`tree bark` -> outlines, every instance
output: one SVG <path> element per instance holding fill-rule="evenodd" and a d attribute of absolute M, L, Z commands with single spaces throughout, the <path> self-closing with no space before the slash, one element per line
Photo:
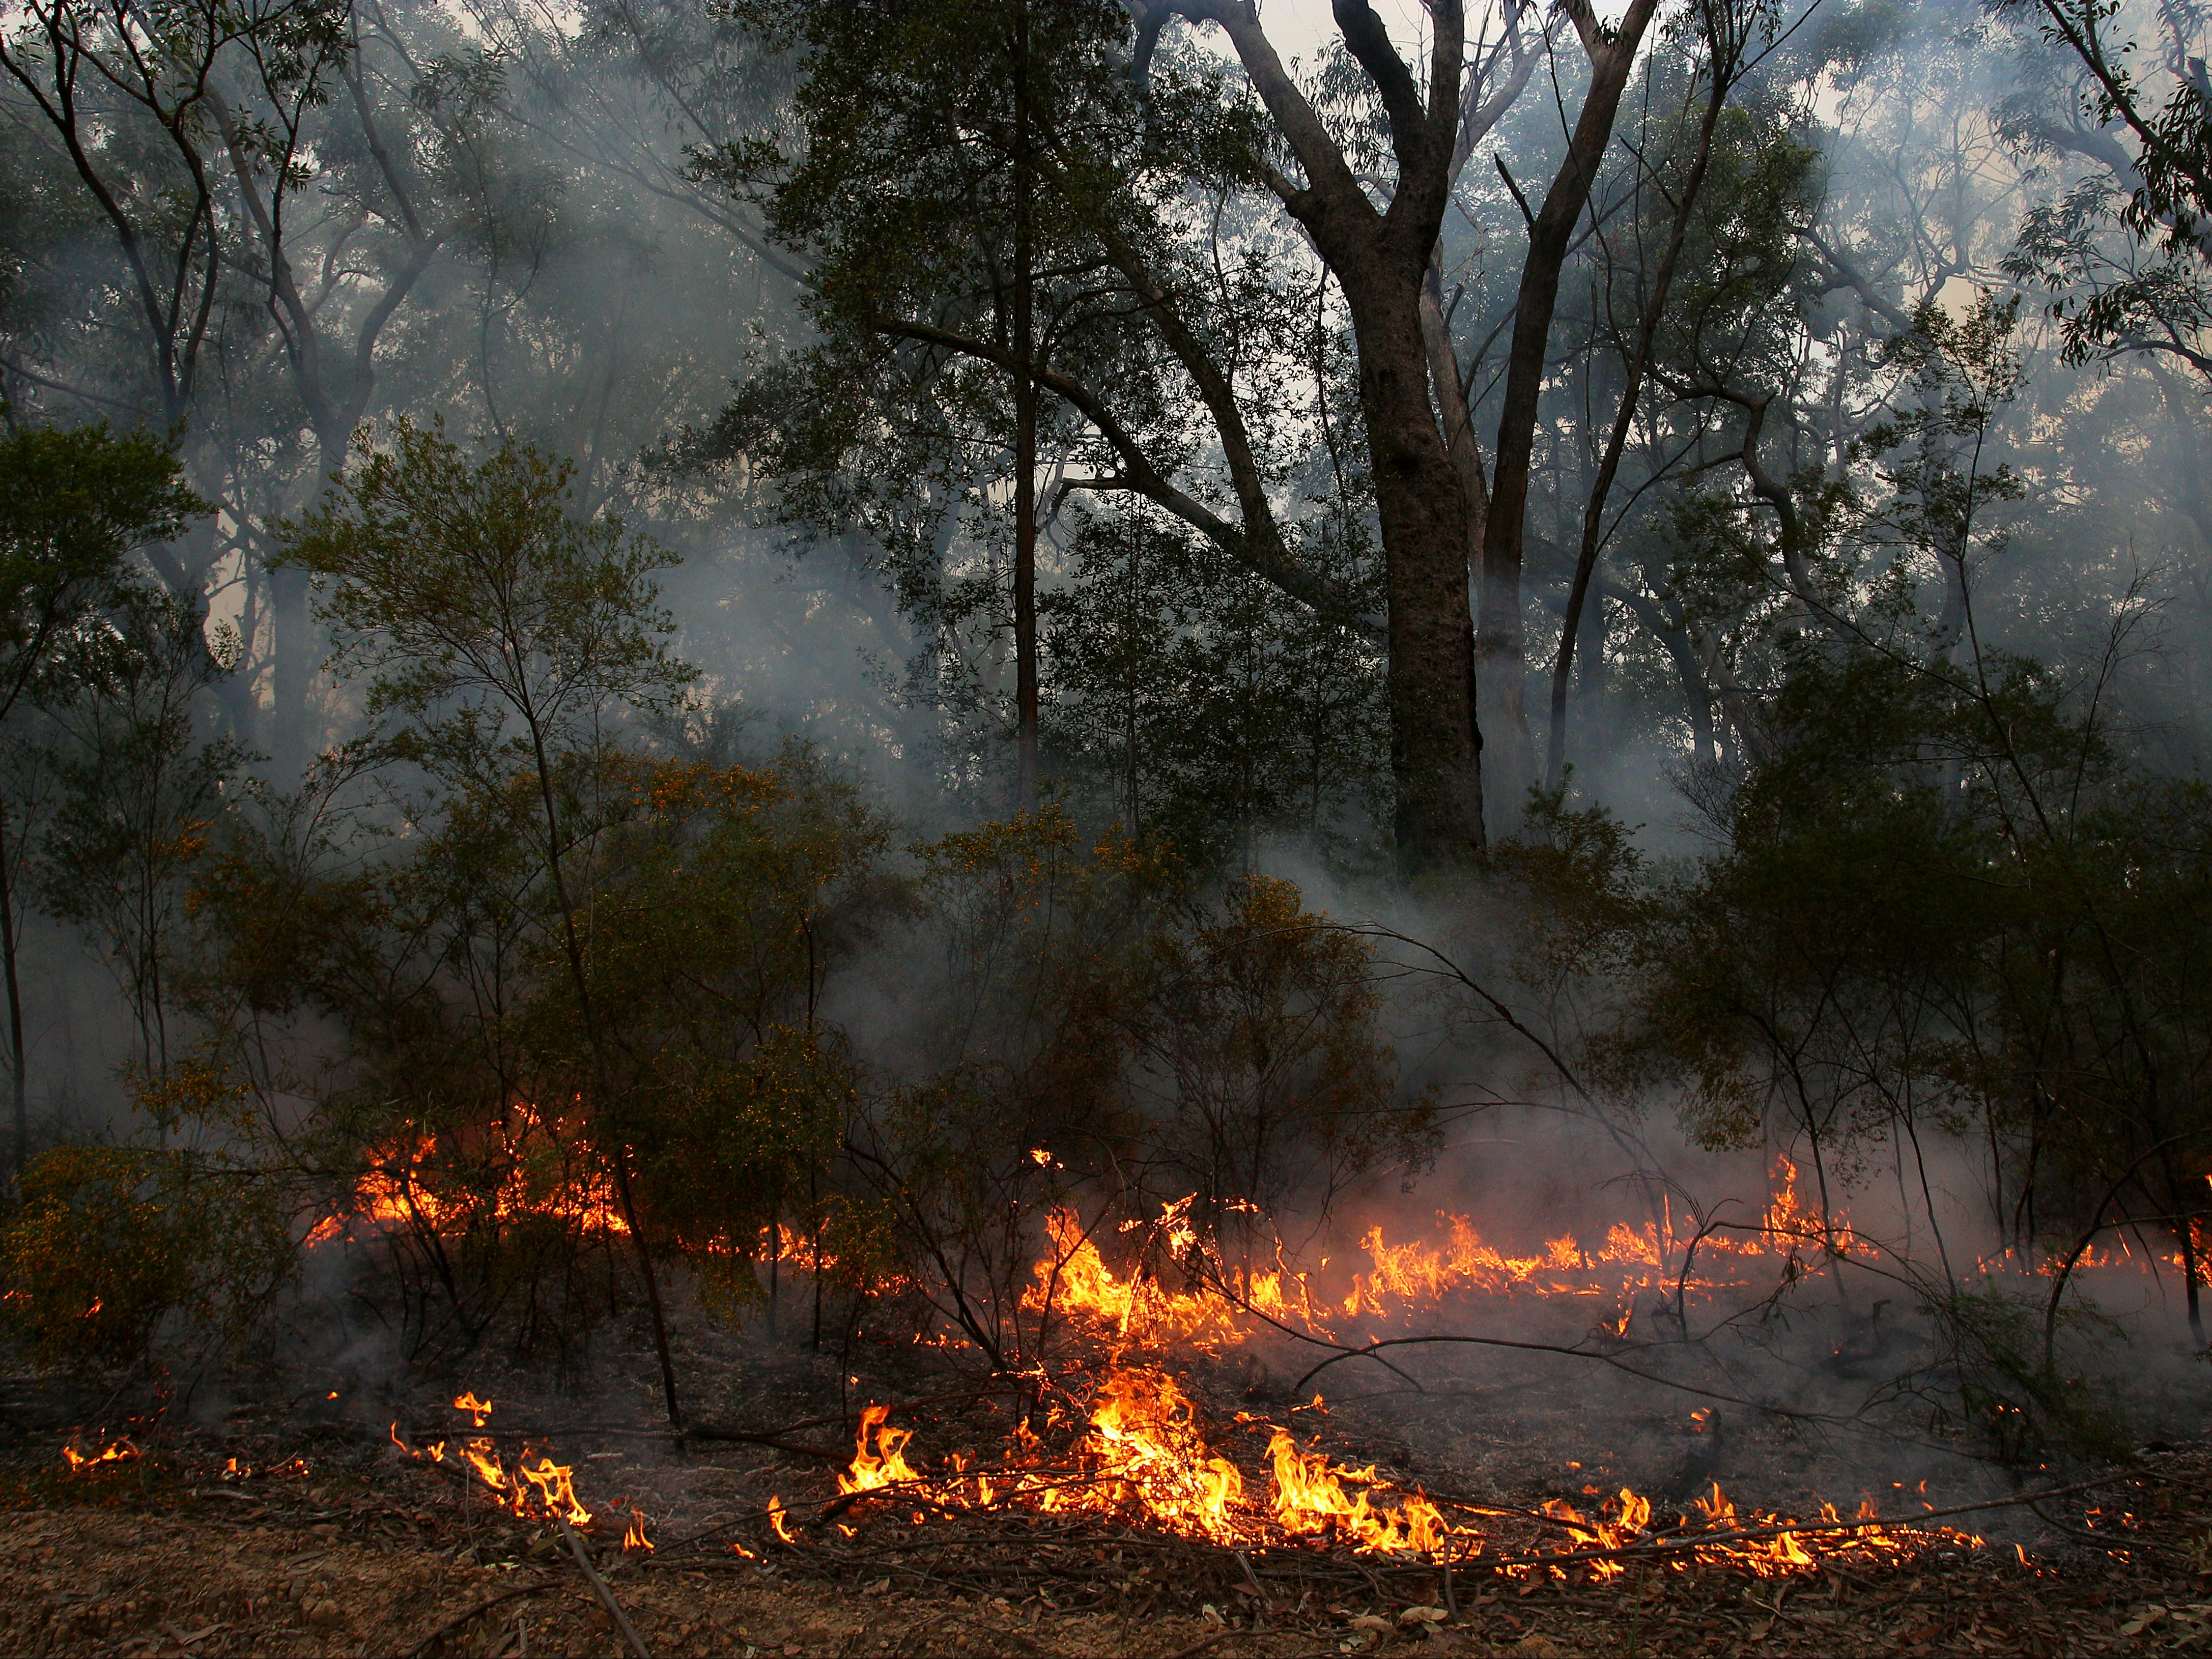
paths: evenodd
<path fill-rule="evenodd" d="M 1415 866 L 1473 858 L 1486 847 L 1481 753 L 1474 672 L 1474 629 L 1468 586 L 1468 513 L 1462 482 L 1432 411 L 1419 307 L 1428 250 L 1407 247 L 1395 258 L 1335 267 L 1352 317 L 1360 366 L 1360 389 L 1385 562 L 1392 769 L 1398 795 L 1395 830 L 1402 858 Z"/>

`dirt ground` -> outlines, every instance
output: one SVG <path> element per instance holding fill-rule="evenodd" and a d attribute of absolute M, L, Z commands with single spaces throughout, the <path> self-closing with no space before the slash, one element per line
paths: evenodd
<path fill-rule="evenodd" d="M 1933 1545 L 1894 1561 L 1823 1565 L 1780 1579 L 1730 1568 L 1650 1561 L 1601 1582 L 1588 1566 L 1526 1582 L 1462 1568 L 1450 1591 L 1422 1567 L 1376 1571 L 1341 1554 L 1313 1557 L 1313 1571 L 1058 1517 L 864 1517 L 849 1540 L 825 1522 L 797 1550 L 758 1535 L 745 1559 L 728 1524 L 662 1528 L 654 1552 L 625 1551 L 605 1523 L 590 1547 L 611 1593 L 654 1659 L 688 1656 L 1024 1656 L 1274 1659 L 1354 1653 L 1547 1656 L 2050 1656 L 2198 1650 L 2212 1640 L 2212 1449 L 2154 1451 L 2106 1488 L 2042 1506 L 2054 1543 L 2039 1554 L 2007 1546 Z M 329 1435 L 287 1457 L 236 1466 L 219 1440 L 169 1437 L 137 1456 L 75 1472 L 52 1455 L 9 1470 L 0 1497 L 0 1653 L 46 1656 L 600 1656 L 623 1653 L 622 1640 L 560 1535 L 498 1511 L 452 1476 L 368 1442 Z"/>

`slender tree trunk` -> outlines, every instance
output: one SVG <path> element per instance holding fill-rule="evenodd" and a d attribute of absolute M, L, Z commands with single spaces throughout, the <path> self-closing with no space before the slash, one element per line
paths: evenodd
<path fill-rule="evenodd" d="M 1033 237 L 1033 176 L 1029 89 L 1029 0 L 1015 0 L 1014 85 L 1015 105 L 1013 346 L 1015 359 L 1015 545 L 1013 577 L 1017 668 L 1018 803 L 1024 809 L 1034 805 L 1038 779 L 1039 696 L 1036 601 L 1036 496 L 1037 398 L 1035 374 Z"/>
<path fill-rule="evenodd" d="M 597 1098 L 595 1116 L 610 1133 L 607 1152 L 624 1221 L 629 1229 L 648 1303 L 668 1419 L 680 1437 L 684 1431 L 663 1302 L 652 1254 L 632 1194 L 629 1168 L 629 1151 L 617 1122 L 610 1123 L 611 1077 L 597 1024 L 562 861 L 556 808 L 551 786 L 550 762 L 536 719 L 527 717 L 548 835 L 548 872 L 562 919 L 565 950 L 593 1067 Z"/>
<path fill-rule="evenodd" d="M 1708 172 L 1714 131 L 1733 80 L 1733 64 L 1721 40 L 1711 42 L 1709 94 L 1691 171 L 1682 187 L 1669 240 L 1649 295 L 1612 430 L 1583 516 L 1581 544 L 1562 630 L 1560 647 L 1553 678 L 1546 779 L 1549 787 L 1558 787 L 1564 767 L 1567 696 L 1574 664 L 1577 625 L 1589 593 L 1602 540 L 1603 514 L 1631 433 L 1640 393 L 1698 198 Z"/>
<path fill-rule="evenodd" d="M 18 969 L 18 939 L 6 842 L 7 813 L 4 805 L 0 805 L 0 963 L 3 963 L 8 1008 L 14 1137 L 13 1170 L 15 1184 L 19 1194 L 28 1157 L 27 1065 Z"/>
<path fill-rule="evenodd" d="M 1612 136 L 1620 102 L 1644 32 L 1656 9 L 1656 0 L 1632 0 L 1619 27 L 1590 50 L 1591 80 L 1565 158 L 1530 230 L 1529 246 L 1518 292 L 1483 545 L 1476 670 L 1488 741 L 1487 803 L 1500 834 L 1518 825 L 1525 810 L 1527 787 L 1538 778 L 1525 706 L 1526 657 L 1521 611 L 1524 537 L 1536 427 L 1562 268 Z"/>
<path fill-rule="evenodd" d="M 268 571 L 269 614 L 272 624 L 271 702 L 264 726 L 279 775 L 297 775 L 319 749 L 322 732 L 311 711 L 312 684 L 321 652 L 321 635 L 314 622 L 310 605 L 311 578 L 307 571 L 287 563 Z M 331 476 L 343 469 L 350 431 L 319 432 L 317 472 L 308 489 L 308 503 L 319 501 Z"/>

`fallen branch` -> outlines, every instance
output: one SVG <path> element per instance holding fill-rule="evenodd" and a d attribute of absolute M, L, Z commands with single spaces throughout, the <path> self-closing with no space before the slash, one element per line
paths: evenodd
<path fill-rule="evenodd" d="M 589 1554 L 558 1505 L 548 1503 L 547 1509 L 595 1595 L 636 1659 L 653 1658 L 591 1560 Z M 507 1495 L 490 1485 L 471 1464 L 462 1462 L 455 1465 L 461 1475 L 465 1488 L 471 1483 L 481 1485 L 503 1504 Z M 447 1466 L 441 1458 L 439 1466 Z"/>
<path fill-rule="evenodd" d="M 592 1565 L 588 1553 L 565 1516 L 556 1508 L 552 1514 L 571 1552 L 603 1607 L 607 1612 L 635 1659 L 653 1659 L 605 1583 Z"/>

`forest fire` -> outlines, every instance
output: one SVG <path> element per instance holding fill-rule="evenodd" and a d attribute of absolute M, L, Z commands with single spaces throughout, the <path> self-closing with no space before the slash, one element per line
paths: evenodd
<path fill-rule="evenodd" d="M 1284 1327 L 1328 1340 L 1343 1319 L 1403 1318 L 1432 1310 L 1455 1297 L 1613 1297 L 1625 1328 L 1629 1298 L 1646 1289 L 1707 1297 L 1748 1281 L 1718 1267 L 1812 1255 L 1866 1256 L 1876 1250 L 1844 1217 L 1821 1221 L 1820 1208 L 1803 1197 L 1797 1164 L 1784 1155 L 1771 1170 L 1771 1197 L 1759 1219 L 1729 1226 L 1707 1218 L 1686 1233 L 1671 1201 L 1640 1229 L 1615 1222 L 1595 1247 L 1568 1233 L 1549 1239 L 1541 1250 L 1516 1255 L 1486 1242 L 1468 1215 L 1438 1212 L 1439 1236 L 1392 1243 L 1379 1224 L 1367 1227 L 1358 1244 L 1370 1264 L 1331 1291 L 1320 1288 L 1313 1271 L 1293 1268 L 1277 1244 L 1273 1268 L 1256 1271 L 1226 1263 L 1189 1221 L 1193 1196 L 1169 1204 L 1150 1222 L 1125 1222 L 1119 1231 L 1140 1234 L 1131 1267 L 1117 1272 L 1075 1211 L 1056 1207 L 1046 1219 L 1049 1247 L 1035 1265 L 1022 1304 L 1030 1313 L 1059 1312 L 1079 1319 L 1115 1346 L 1208 1350 L 1242 1344 L 1267 1326 Z M 1180 1273 L 1185 1288 L 1170 1288 L 1163 1276 Z"/>
<path fill-rule="evenodd" d="M 367 1234 L 411 1229 L 443 1236 L 457 1233 L 482 1214 L 499 1222 L 538 1214 L 564 1220 L 580 1233 L 627 1233 L 628 1223 L 619 1212 L 610 1178 L 581 1154 L 588 1149 L 526 1103 L 489 1126 L 485 1139 L 495 1146 L 505 1172 L 489 1200 L 439 1179 L 439 1135 L 421 1133 L 369 1152 L 368 1170 L 355 1182 L 349 1205 L 316 1221 L 304 1241 L 312 1247 Z M 550 1162 L 556 1167 L 549 1175 L 537 1167 Z"/>

